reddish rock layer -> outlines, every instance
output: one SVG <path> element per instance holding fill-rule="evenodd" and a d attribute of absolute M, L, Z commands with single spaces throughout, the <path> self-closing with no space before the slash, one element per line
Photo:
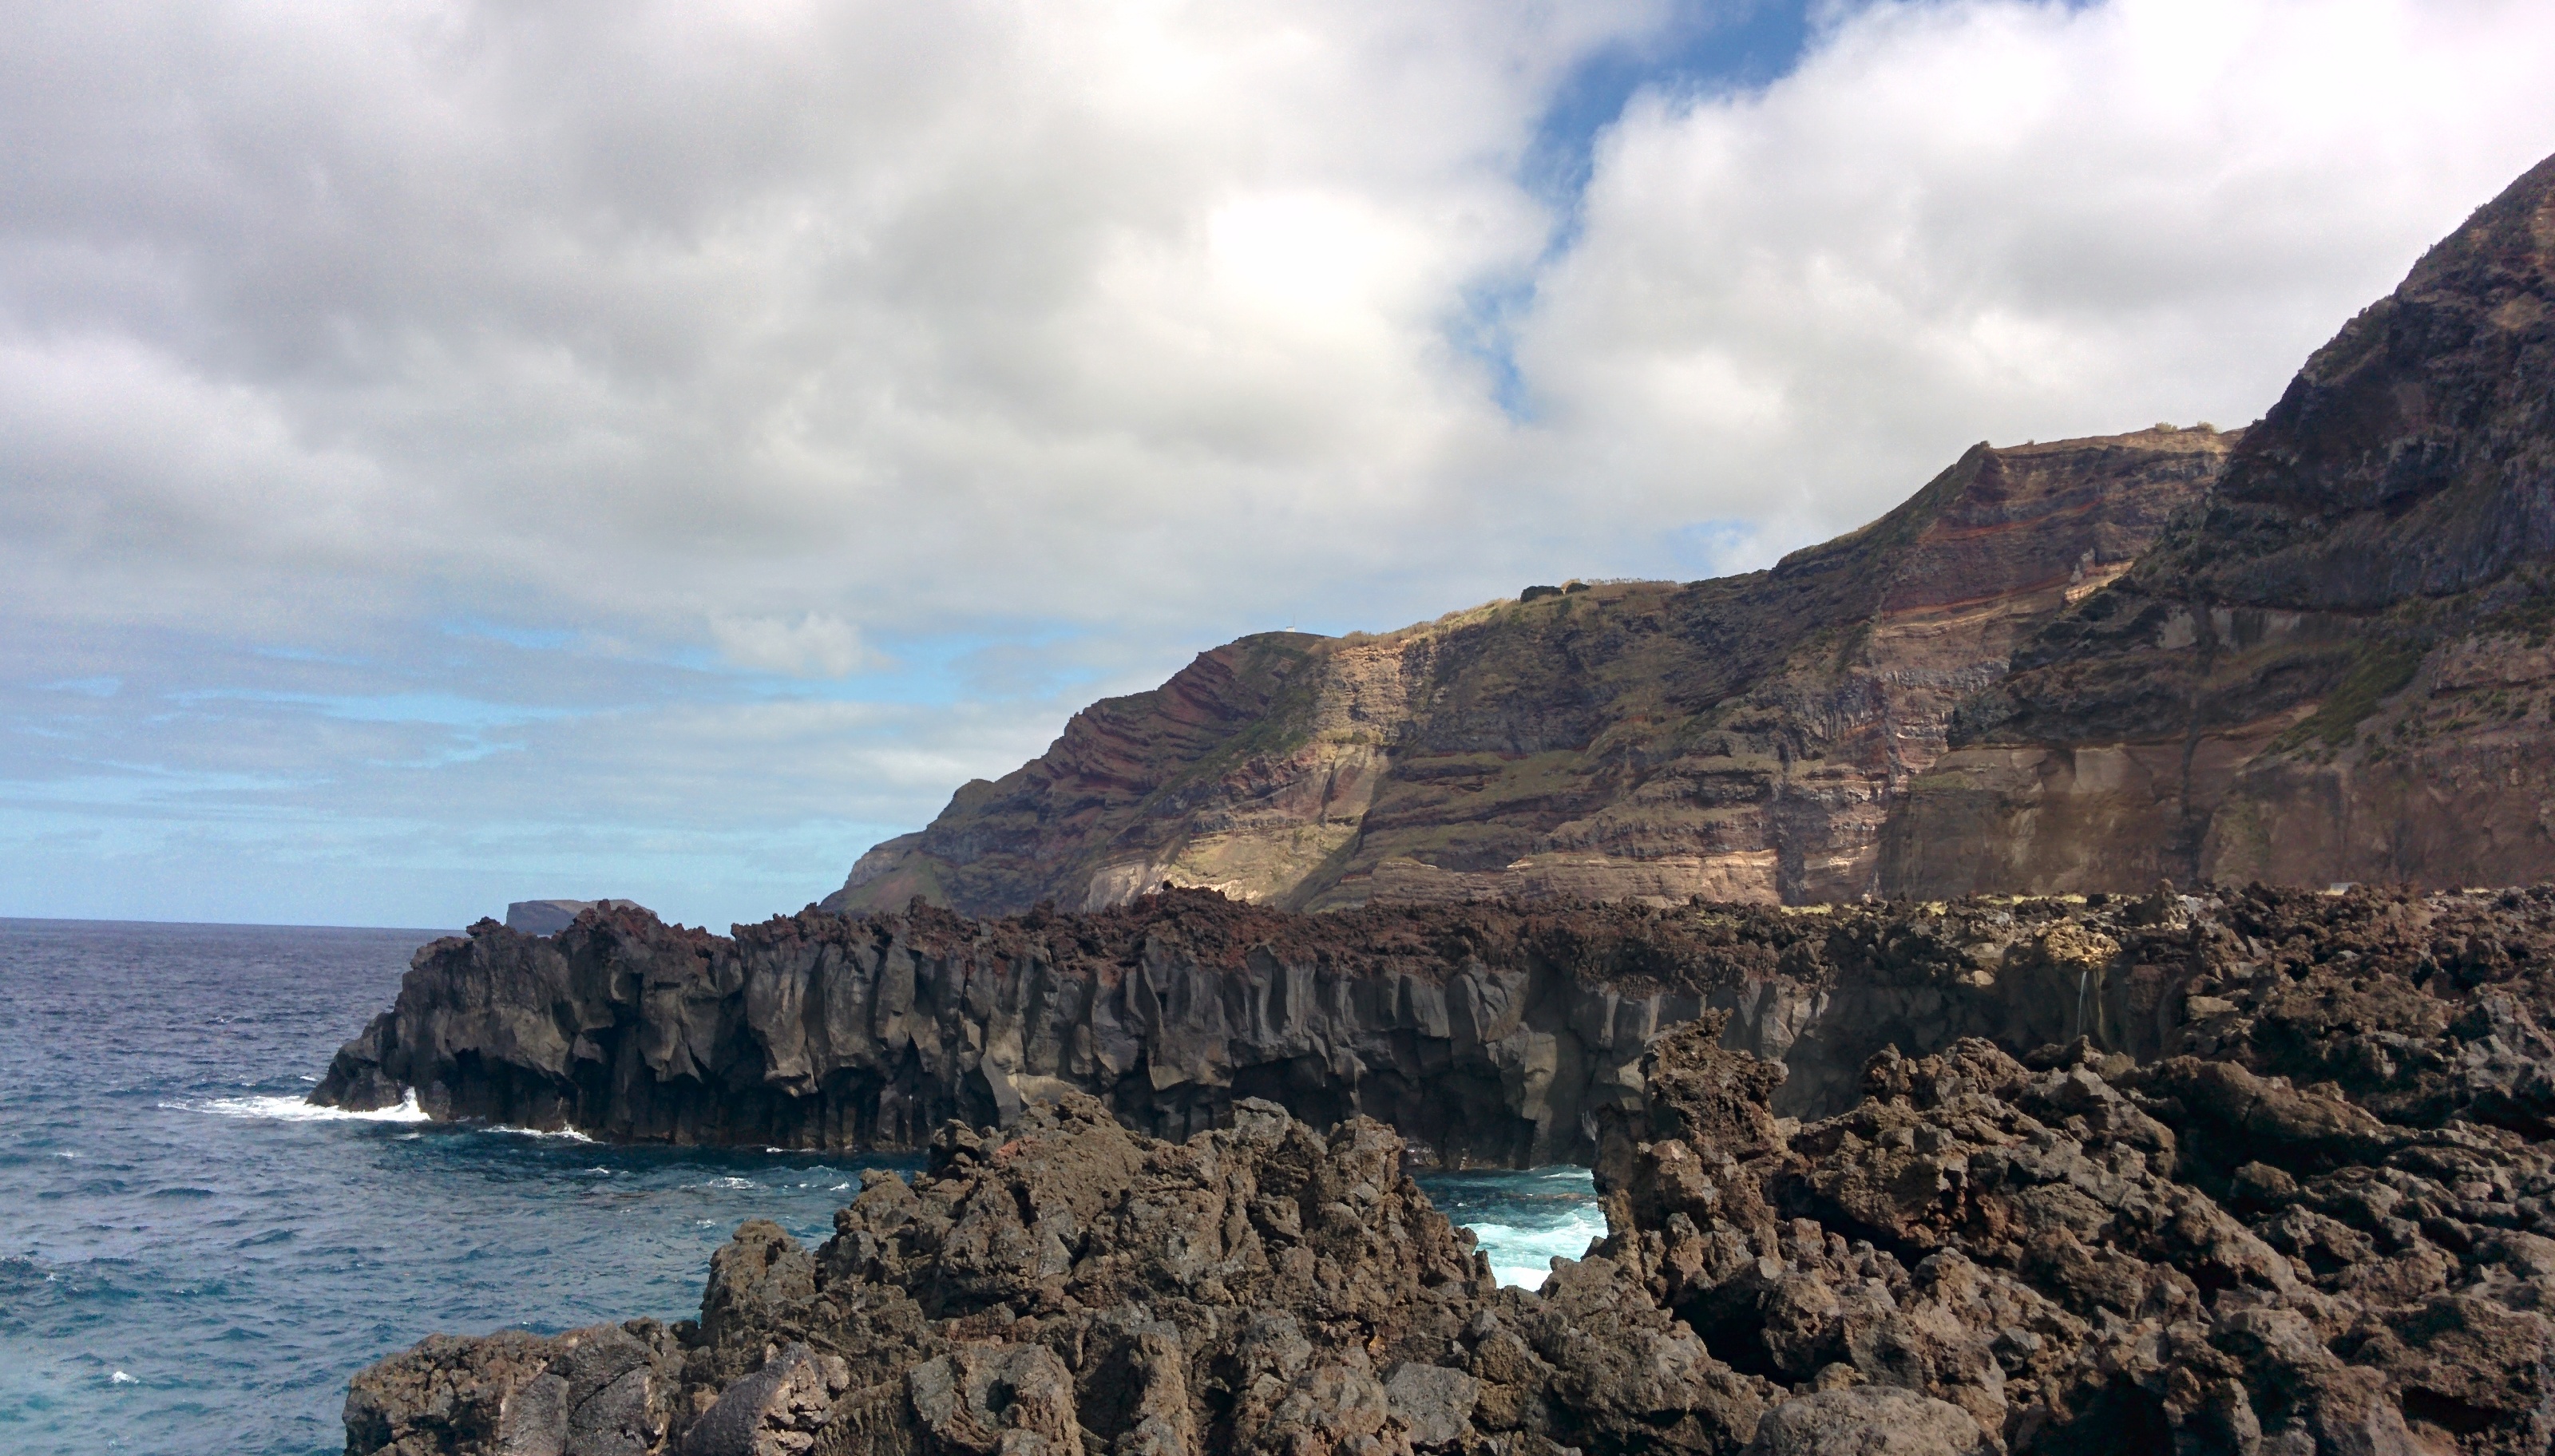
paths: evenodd
<path fill-rule="evenodd" d="M 1820 901 L 1873 890 L 1883 818 L 1905 783 L 1940 755 L 1952 705 L 1998 678 L 2017 638 L 2118 574 L 2215 476 L 2235 436 L 2162 427 L 2124 436 L 1973 450 L 1887 518 L 1760 572 L 1700 583 L 1613 583 L 1476 609 L 1381 638 L 1250 637 L 1203 655 L 1158 690 L 1102 702 L 1075 717 L 1049 753 L 997 783 L 970 783 L 931 826 L 864 855 L 828 910 L 899 910 L 914 895 L 975 914 L 1015 912 L 1047 899 L 1069 910 L 1115 905 L 1166 881 L 1298 908 L 1510 898 Z"/>

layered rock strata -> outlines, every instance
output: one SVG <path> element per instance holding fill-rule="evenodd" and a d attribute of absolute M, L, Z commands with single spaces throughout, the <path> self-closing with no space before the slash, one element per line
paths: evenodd
<path fill-rule="evenodd" d="M 2442 886 L 2514 883 L 2555 874 L 2555 160 L 2550 158 L 2430 252 L 2395 292 L 2355 318 L 2309 361 L 2265 420 L 2245 434 L 2204 510 L 2173 529 L 2126 576 L 2050 623 L 2016 652 L 2013 676 L 1963 709 L 1955 750 L 1917 778 L 1886 836 L 1882 882 L 1895 894 L 2121 889 L 2165 876 L 2304 884 L 2368 880 Z"/>
<path fill-rule="evenodd" d="M 1598 1174 L 1610 1233 L 1533 1292 L 1495 1287 L 1487 1262 L 1404 1175 L 1401 1141 L 1363 1117 L 1318 1131 L 1256 1099 L 1179 1144 L 1130 1133 L 1099 1100 L 1072 1093 L 996 1133 L 944 1126 L 917 1177 L 874 1171 L 817 1250 L 753 1221 L 714 1257 L 698 1321 L 428 1341 L 356 1377 L 347 1403 L 350 1454 L 1139 1456 L 1648 1453 L 2539 1453 L 2555 1433 L 2555 1047 L 2527 1011 L 2555 987 L 2555 905 L 2540 895 L 2451 909 L 2402 899 L 2336 915 L 2309 897 L 2261 896 L 2227 907 L 2230 947 L 2165 1055 L 2142 1064 L 2082 1038 L 2017 1059 L 1982 1038 L 1868 1061 L 1855 1106 L 1808 1124 L 1774 1115 L 1783 1067 L 1727 1045 L 1719 1012 L 1660 1036 L 1642 1058 L 1642 1094 L 1602 1111 Z"/>
<path fill-rule="evenodd" d="M 1760 572 L 1710 581 L 1548 588 L 1382 637 L 1254 636 L 1203 655 L 1158 690 L 1094 704 L 1040 758 L 998 781 L 967 784 L 931 825 L 864 855 L 829 909 L 893 909 L 915 894 L 975 913 L 1114 905 L 1166 880 L 1296 908 L 1511 899 L 1756 899 L 1800 905 L 1877 894 L 2137 892 L 2160 878 L 2303 885 L 2379 880 L 2435 888 L 2530 882 L 2555 873 L 2555 158 L 2481 210 L 2310 359 L 2264 422 L 2237 435 L 2201 427 L 1972 451 L 1886 518 Z"/>
<path fill-rule="evenodd" d="M 1617 582 L 1538 591 L 1381 637 L 1253 636 L 1205 654 L 1156 691 L 1099 702 L 1074 717 L 1048 753 L 998 782 L 965 785 L 931 826 L 864 855 L 828 910 L 900 910 L 914 894 L 975 915 L 1116 905 L 1167 881 L 1300 909 L 1495 899 L 1764 900 L 1797 903 L 1854 897 L 1875 889 L 1882 820 L 1905 783 L 1940 754 L 1954 703 L 2001 677 L 2014 643 L 2123 570 L 2215 477 L 2236 435 L 2162 426 L 2119 436 L 1971 450 L 1902 506 L 1869 527 L 1747 575 L 1693 583 Z"/>
<path fill-rule="evenodd" d="M 2016 1052 L 2079 1036 L 2141 1061 L 2167 1054 L 2280 981 L 2267 968 L 2342 955 L 2460 967 L 2536 921 L 2490 897 L 2364 891 L 2341 897 L 2282 893 L 1850 906 L 1806 913 L 1751 905 L 1374 908 L 1313 916 L 1174 890 L 1108 911 L 970 921 L 919 906 L 900 916 L 800 914 L 715 937 L 630 910 L 588 912 L 558 937 L 526 937 L 489 922 L 421 950 L 395 1004 L 335 1056 L 313 1100 L 350 1109 L 393 1105 L 414 1094 L 430 1115 L 646 1141 L 820 1148 L 917 1148 L 944 1119 L 1007 1126 L 1032 1105 L 1086 1091 L 1138 1131 L 1176 1139 L 1226 1122 L 1237 1099 L 1265 1096 L 1315 1122 L 1372 1115 L 1450 1164 L 1523 1165 L 1590 1158 L 1598 1114 L 1639 1100 L 1642 1053 L 1661 1031 L 1710 1010 L 1727 1012 L 1729 1042 L 1790 1067 L 1773 1105 L 1786 1116 L 1825 1116 L 1859 1097 L 1863 1062 L 1886 1045 L 1916 1055 L 1977 1035 Z M 2384 1009 L 2430 1046 L 2465 1014 L 2435 995 Z"/>

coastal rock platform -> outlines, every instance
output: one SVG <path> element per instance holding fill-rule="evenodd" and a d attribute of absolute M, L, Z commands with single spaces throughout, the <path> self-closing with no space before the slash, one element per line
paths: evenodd
<path fill-rule="evenodd" d="M 1178 1143 L 1131 1131 L 1104 1101 L 1070 1090 L 995 1129 L 943 1124 L 914 1178 L 874 1171 L 818 1249 L 751 1221 L 714 1257 L 698 1321 L 428 1341 L 358 1376 L 348 1401 L 349 1453 L 939 1453 L 1173 1456 L 1177 1453 L 1579 1453 L 2542 1452 L 2555 1432 L 2555 1047 L 2534 1020 L 2555 966 L 2555 897 L 2507 892 L 2462 905 L 2404 897 L 2239 898 L 2197 924 L 2235 949 L 2183 998 L 2204 1004 L 2143 1061 L 2083 1036 L 2015 1056 L 1980 1036 L 1868 1057 L 1851 1107 L 1809 1122 L 1776 1115 L 1784 1067 L 1730 1045 L 1731 1014 L 1712 1011 L 1656 1036 L 1640 1058 L 1641 1092 L 1594 1113 L 1597 1178 L 1610 1233 L 1532 1291 L 1496 1286 L 1487 1262 L 1406 1177 L 1403 1140 L 1365 1116 L 1317 1129 L 1257 1098 Z"/>

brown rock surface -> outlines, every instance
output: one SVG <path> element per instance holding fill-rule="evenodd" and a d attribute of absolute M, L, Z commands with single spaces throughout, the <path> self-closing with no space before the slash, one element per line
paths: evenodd
<path fill-rule="evenodd" d="M 471 1340 L 437 1336 L 362 1372 L 351 1383 L 344 1410 L 348 1449 L 391 1456 L 439 1456 L 458 1451 L 483 1451 L 508 1456 L 642 1456 L 661 1449 L 672 1415 L 684 1358 L 672 1332 L 652 1320 L 635 1320 L 623 1325 L 598 1325 L 547 1338 L 514 1329 Z"/>
<path fill-rule="evenodd" d="M 2246 433 L 2204 511 L 2167 533 L 2130 572 L 2044 628 L 2015 654 L 2013 675 L 1964 710 L 1956 748 L 1916 781 L 1886 838 L 1883 884 L 1907 894 L 2133 889 L 2161 877 L 2305 884 L 2365 880 L 2446 886 L 2520 883 L 2555 874 L 2555 160 L 2549 158 L 2430 252 L 2395 293 L 2359 315 L 2310 360 L 2266 419 Z"/>
<path fill-rule="evenodd" d="M 1097 703 L 1074 718 L 1048 753 L 999 782 L 966 785 L 931 826 L 865 854 L 827 910 L 901 910 L 914 894 L 976 915 L 1118 905 L 1166 881 L 1296 908 L 1505 899 L 1764 900 L 1795 903 L 1851 897 L 1874 889 L 1882 817 L 1904 784 L 1940 754 L 1953 704 L 1999 678 L 2017 639 L 2123 570 L 2215 476 L 2236 436 L 2202 427 L 1970 451 L 1905 504 L 1861 532 L 1794 553 L 1769 570 L 1699 583 L 1607 583 L 1474 609 L 1382 637 L 1254 636 L 1204 654 L 1157 690 Z"/>

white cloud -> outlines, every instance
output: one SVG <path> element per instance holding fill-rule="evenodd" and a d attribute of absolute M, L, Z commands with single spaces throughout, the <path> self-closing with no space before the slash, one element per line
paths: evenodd
<path fill-rule="evenodd" d="M 794 622 L 784 619 L 714 617 L 710 631 L 727 661 L 740 667 L 797 677 L 841 678 L 870 661 L 855 627 L 835 616 L 807 613 Z"/>
<path fill-rule="evenodd" d="M 1869 6 L 1846 15 L 1795 72 L 1758 93 L 1640 97 L 1600 149 L 1578 244 L 1547 271 L 1520 352 L 1558 470 L 1628 503 L 1702 517 L 1790 518 L 1794 538 L 1848 527 L 1888 507 L 1969 441 L 2107 432 L 2164 420 L 2240 425 L 2264 410 L 2309 350 L 2400 277 L 2415 255 L 2555 145 L 2555 15 L 2534 4 L 2119 0 L 2089 8 L 2002 3 Z"/>
<path fill-rule="evenodd" d="M 119 678 L 114 698 L 19 694 L 0 782 L 89 784 L 109 759 L 262 789 L 258 812 L 348 825 L 335 884 L 353 886 L 408 833 L 478 875 L 538 870 L 541 836 L 484 849 L 508 807 L 575 788 L 598 865 L 611 844 L 811 843 L 918 822 L 962 776 L 1007 770 L 1089 696 L 1150 685 L 1206 645 L 1269 626 L 1389 627 L 1541 579 L 1736 568 L 1885 510 L 1971 442 L 2252 417 L 2311 348 L 2555 139 L 2555 16 L 2531 0 L 1867 4 L 1831 10 L 1798 68 L 1758 90 L 1668 85 L 1636 96 L 1564 216 L 1518 180 L 1547 106 L 1583 61 L 1661 36 L 1671 3 L 1047 4 L 204 5 L 22 6 L 1 56 L 0 686 Z M 434 697 L 550 713 L 474 729 L 337 720 L 290 703 Z M 720 884 L 795 904 L 841 870 L 763 857 Z M 280 694 L 262 711 L 201 709 L 207 691 Z"/>
<path fill-rule="evenodd" d="M 1549 77 L 1622 14 L 1341 4 L 1265 12 L 1158 3 L 941 10 L 861 4 L 616 9 L 102 6 L 21 48 L 11 136 L 31 175 L 13 225 L 0 337 L 39 355 L 85 331 L 132 360 L 134 380 L 85 386 L 96 412 L 148 409 L 155 378 L 219 395 L 256 435 L 192 472 L 120 464 L 110 440 L 74 464 L 117 476 L 123 530 L 175 537 L 160 568 L 241 575 L 366 569 L 272 533 L 261 501 L 209 531 L 192 510 L 236 458 L 263 480 L 320 473 L 343 451 L 381 473 L 338 498 L 442 590 L 623 620 L 666 638 L 709 617 L 834 614 L 873 628 L 937 623 L 958 612 L 1110 619 L 1196 590 L 1263 552 L 1216 540 L 1238 517 L 1370 506 L 1387 477 L 1424 474 L 1438 438 L 1494 416 L 1445 361 L 1437 329 L 1466 281 L 1533 258 L 1545 220 L 1506 178 Z M 1131 568 L 1115 544 L 1169 536 L 1156 563 L 1222 558 L 1200 581 Z M 76 526 L 45 544 L 48 553 L 99 544 Z"/>

